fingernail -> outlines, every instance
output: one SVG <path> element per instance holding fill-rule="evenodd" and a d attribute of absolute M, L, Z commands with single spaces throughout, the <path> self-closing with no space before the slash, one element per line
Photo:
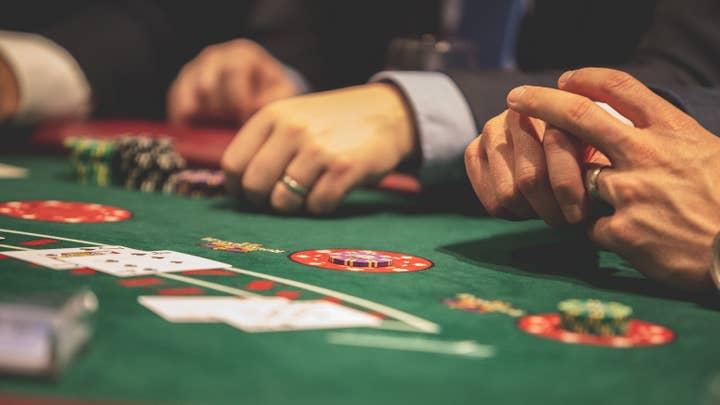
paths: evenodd
<path fill-rule="evenodd" d="M 516 102 L 518 98 L 520 98 L 525 91 L 525 86 L 515 87 L 508 95 L 507 97 L 507 101 L 510 105 L 511 104 Z"/>
<path fill-rule="evenodd" d="M 571 70 L 564 73 L 559 77 L 558 81 L 558 85 L 559 87 L 563 87 L 570 78 L 574 75 L 575 71 Z"/>
<path fill-rule="evenodd" d="M 576 204 L 572 204 L 564 206 L 561 207 L 564 216 L 567 221 L 571 224 L 576 224 L 582 221 L 582 210 L 580 206 Z"/>

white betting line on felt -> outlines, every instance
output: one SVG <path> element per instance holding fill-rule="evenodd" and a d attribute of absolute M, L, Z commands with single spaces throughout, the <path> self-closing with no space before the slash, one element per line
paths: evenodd
<path fill-rule="evenodd" d="M 451 341 L 413 337 L 337 332 L 327 334 L 327 341 L 331 344 L 396 350 L 456 355 L 474 358 L 488 358 L 494 356 L 495 352 L 494 346 L 479 344 L 473 340 Z"/>
<path fill-rule="evenodd" d="M 13 249 L 18 250 L 24 250 L 28 251 L 31 250 L 35 250 L 33 249 L 16 246 L 0 244 L 0 247 L 5 248 Z"/>
<path fill-rule="evenodd" d="M 104 244 L 93 242 L 81 240 L 58 237 L 50 235 L 33 233 L 0 228 L 0 232 L 4 232 L 8 233 L 39 237 L 60 240 L 78 243 L 82 243 L 90 245 L 103 246 Z"/>

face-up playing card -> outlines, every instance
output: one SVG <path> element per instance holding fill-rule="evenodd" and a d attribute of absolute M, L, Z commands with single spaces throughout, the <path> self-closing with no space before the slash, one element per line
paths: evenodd
<path fill-rule="evenodd" d="M 201 297 L 203 296 L 189 297 L 153 296 L 139 296 L 138 302 L 169 322 L 218 322 L 218 313 L 236 305 L 242 305 L 247 300 L 242 298 L 223 296 L 219 296 Z M 285 301 L 282 297 L 277 299 Z"/>
<path fill-rule="evenodd" d="M 66 270 L 81 267 L 80 265 L 67 261 L 72 258 L 96 256 L 123 252 L 140 252 L 137 250 L 121 246 L 88 246 L 86 247 L 52 249 L 34 250 L 14 251 L 0 252 L 3 255 L 15 258 L 45 267 L 51 268 L 57 270 Z"/>
<path fill-rule="evenodd" d="M 218 269 L 232 267 L 232 265 L 174 251 L 141 251 L 129 252 L 113 252 L 103 255 L 67 258 L 66 261 L 120 277 L 128 277 L 156 273 L 175 272 L 193 270 Z"/>
<path fill-rule="evenodd" d="M 248 313 L 247 309 L 233 312 L 225 312 L 219 317 L 225 322 L 247 332 L 262 332 L 338 328 L 363 327 L 374 327 L 381 323 L 380 319 L 355 309 L 322 300 L 295 302 L 289 301 L 284 305 L 278 305 L 270 309 L 264 308 L 251 308 L 252 312 Z"/>

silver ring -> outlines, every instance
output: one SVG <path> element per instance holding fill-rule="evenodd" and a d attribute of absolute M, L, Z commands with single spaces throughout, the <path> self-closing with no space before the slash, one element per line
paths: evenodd
<path fill-rule="evenodd" d="M 597 200 L 601 200 L 599 193 L 597 184 L 597 180 L 602 170 L 612 166 L 604 165 L 594 165 L 588 172 L 586 176 L 586 188 L 589 195 L 592 199 Z"/>
<path fill-rule="evenodd" d="M 281 181 L 289 191 L 298 196 L 304 198 L 308 193 L 308 188 L 304 186 L 299 182 L 290 176 L 285 174 Z"/>

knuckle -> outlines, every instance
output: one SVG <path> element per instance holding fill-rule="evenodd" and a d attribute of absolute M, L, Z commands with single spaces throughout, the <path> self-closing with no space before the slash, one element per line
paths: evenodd
<path fill-rule="evenodd" d="M 485 208 L 485 209 L 489 215 L 494 217 L 498 217 L 502 214 L 502 210 L 501 210 L 499 205 L 493 202 L 488 201 L 484 201 L 483 204 Z"/>
<path fill-rule="evenodd" d="M 578 123 L 583 121 L 590 110 L 594 104 L 588 98 L 584 98 L 578 102 L 573 104 L 567 111 L 566 116 L 567 120 L 572 123 Z"/>
<path fill-rule="evenodd" d="M 296 121 L 292 120 L 285 123 L 284 122 L 285 132 L 287 135 L 296 137 L 299 136 L 304 136 L 307 132 L 307 125 L 303 123 Z"/>
<path fill-rule="evenodd" d="M 270 204 L 272 208 L 278 211 L 287 213 L 295 211 L 297 208 L 297 206 L 291 202 L 288 196 L 284 195 L 282 191 L 275 190 L 271 195 Z"/>
<path fill-rule="evenodd" d="M 202 61 L 206 61 L 213 58 L 219 51 L 221 45 L 215 44 L 207 46 L 201 50 L 197 57 L 197 60 Z"/>
<path fill-rule="evenodd" d="M 541 169 L 532 167 L 526 167 L 519 170 L 516 174 L 517 188 L 524 193 L 532 193 L 542 188 L 545 183 L 544 179 L 545 173 Z"/>
<path fill-rule="evenodd" d="M 570 202 L 575 202 L 580 200 L 584 189 L 582 184 L 574 182 L 571 177 L 561 177 L 561 178 L 554 180 L 551 184 L 554 193 L 558 200 Z"/>
<path fill-rule="evenodd" d="M 304 149 L 304 153 L 306 153 L 314 157 L 318 161 L 327 161 L 329 153 L 328 152 L 323 144 L 314 140 L 311 140 L 303 143 L 302 148 Z"/>
<path fill-rule="evenodd" d="M 237 38 L 230 41 L 231 45 L 237 48 L 243 48 L 254 49 L 258 47 L 259 45 L 255 42 L 246 38 Z"/>
<path fill-rule="evenodd" d="M 313 198 L 309 198 L 307 201 L 307 210 L 311 213 L 315 215 L 323 215 L 329 213 L 334 205 L 332 198 L 328 196 L 316 196 Z"/>
<path fill-rule="evenodd" d="M 496 118 L 494 118 L 486 122 L 482 129 L 482 134 L 488 135 L 497 132 L 498 126 L 499 125 Z"/>
<path fill-rule="evenodd" d="M 338 175 L 342 175 L 347 173 L 353 169 L 355 165 L 352 159 L 344 155 L 339 156 L 335 157 L 328 167 L 329 171 Z"/>
<path fill-rule="evenodd" d="M 260 181 L 258 181 L 257 177 L 250 175 L 246 172 L 242 177 L 241 184 L 244 191 L 255 196 L 260 196 L 265 194 L 265 191 Z"/>
<path fill-rule="evenodd" d="M 512 185 L 508 184 L 502 184 L 498 186 L 496 192 L 496 197 L 497 203 L 500 207 L 507 208 L 511 207 L 515 205 L 519 196 L 516 190 Z"/>
<path fill-rule="evenodd" d="M 603 87 L 609 90 L 618 90 L 620 91 L 632 89 L 636 86 L 637 80 L 632 76 L 626 72 L 618 71 L 613 70 L 607 74 L 602 83 Z"/>
<path fill-rule="evenodd" d="M 633 185 L 626 182 L 616 183 L 613 187 L 613 191 L 617 199 L 622 202 L 625 203 L 636 200 L 638 196 L 638 191 Z"/>
<path fill-rule="evenodd" d="M 222 157 L 220 164 L 222 169 L 226 172 L 234 174 L 241 174 L 241 164 L 231 153 L 225 152 Z"/>
<path fill-rule="evenodd" d="M 547 152 L 557 152 L 566 149 L 567 145 L 569 141 L 566 134 L 557 128 L 551 127 L 544 132 L 542 143 L 543 147 Z"/>
<path fill-rule="evenodd" d="M 466 148 L 464 154 L 464 159 L 466 166 L 473 164 L 481 158 L 480 147 L 480 138 L 478 137 L 469 144 Z"/>

